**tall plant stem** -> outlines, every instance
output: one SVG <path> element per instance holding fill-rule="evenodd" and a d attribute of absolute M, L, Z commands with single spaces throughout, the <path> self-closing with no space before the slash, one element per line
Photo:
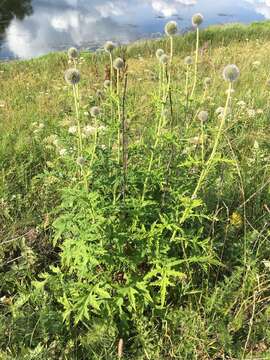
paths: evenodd
<path fill-rule="evenodd" d="M 174 48 L 173 45 L 173 36 L 170 36 L 170 65 L 172 63 L 173 57 Z"/>
<path fill-rule="evenodd" d="M 75 108 L 77 125 L 78 135 L 78 155 L 79 157 L 82 156 L 83 147 L 82 140 L 82 136 L 81 129 L 79 112 L 78 95 L 78 85 L 73 85 L 73 92 Z"/>
<path fill-rule="evenodd" d="M 121 124 L 121 115 L 120 98 L 120 72 L 117 68 L 117 98 L 118 116 L 118 163 L 120 163 L 120 155 L 121 149 L 120 151 L 121 145 L 121 132 L 120 128 Z"/>
<path fill-rule="evenodd" d="M 123 201 L 125 202 L 126 193 L 127 187 L 127 182 L 128 162 L 128 146 L 127 131 L 127 127 L 125 113 L 125 105 L 126 101 L 127 85 L 128 77 L 126 73 L 125 77 L 124 88 L 122 102 L 122 147 L 123 177 L 123 185 L 122 189 Z"/>
<path fill-rule="evenodd" d="M 196 36 L 196 48 L 195 61 L 194 78 L 193 88 L 192 89 L 191 96 L 192 98 L 196 87 L 197 82 L 198 66 L 199 49 L 199 27 L 197 27 Z"/>
<path fill-rule="evenodd" d="M 73 92 L 75 108 L 77 124 L 78 136 L 78 157 L 81 157 L 83 154 L 83 148 L 82 135 L 81 128 L 79 111 L 78 96 L 79 92 L 78 85 L 73 85 Z M 88 187 L 87 176 L 83 168 L 83 166 L 81 166 L 81 174 L 83 178 L 84 182 L 85 190 L 88 191 Z"/>
<path fill-rule="evenodd" d="M 185 90 L 185 123 L 186 121 L 188 108 L 189 100 L 188 86 L 189 84 L 189 71 L 190 73 L 189 65 L 187 65 L 186 75 Z"/>
<path fill-rule="evenodd" d="M 113 87 L 113 59 L 111 51 L 110 54 L 110 89 L 112 95 Z"/>

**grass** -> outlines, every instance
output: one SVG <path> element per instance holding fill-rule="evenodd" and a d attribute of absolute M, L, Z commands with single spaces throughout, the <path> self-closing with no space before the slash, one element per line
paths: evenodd
<path fill-rule="evenodd" d="M 195 53 L 196 33 L 175 37 L 169 101 L 162 103 L 158 97 L 159 83 L 159 66 L 155 53 L 161 47 L 169 54 L 170 40 L 142 41 L 117 49 L 116 55 L 125 58 L 127 65 L 127 98 L 110 95 L 103 85 L 110 62 L 108 54 L 82 53 L 78 66 L 82 80 L 79 86 L 80 117 L 82 125 L 94 124 L 88 110 L 93 106 L 99 106 L 102 112 L 101 123 L 108 129 L 93 142 L 84 138 L 84 156 L 92 164 L 86 170 L 89 192 L 82 189 L 74 155 L 76 142 L 67 130 L 76 120 L 71 88 L 64 81 L 64 73 L 68 66 L 66 53 L 55 53 L 29 61 L 19 61 L 0 64 L 0 154 L 1 164 L 0 197 L 0 272 L 0 359 L 117 359 L 117 344 L 124 342 L 124 359 L 270 359 L 269 258 L 270 211 L 269 130 L 269 80 L 270 22 L 261 22 L 246 26 L 237 24 L 210 27 L 200 33 L 202 50 L 199 57 L 198 80 L 194 95 L 186 108 L 186 68 L 184 58 Z M 218 137 L 219 119 L 215 109 L 226 104 L 228 85 L 222 79 L 222 68 L 233 62 L 242 71 L 229 104 L 229 112 L 209 170 L 207 161 Z M 119 164 L 119 126 L 120 121 L 124 152 L 128 152 Z M 208 111 L 209 118 L 202 129 L 196 115 L 202 110 Z M 196 187 L 205 168 L 208 176 L 197 191 Z M 211 77 L 211 84 L 204 95 L 204 77 Z M 126 77 L 121 71 L 121 96 Z M 65 149 L 70 155 L 60 156 L 59 149 Z M 202 132 L 204 148 L 202 158 L 201 137 Z M 101 245 L 96 243 L 96 237 L 101 238 Z M 190 89 L 193 73 L 190 69 Z M 171 264 L 180 260 L 176 268 Z"/>

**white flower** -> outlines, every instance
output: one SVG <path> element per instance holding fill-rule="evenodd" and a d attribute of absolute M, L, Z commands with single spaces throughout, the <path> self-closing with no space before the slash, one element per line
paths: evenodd
<path fill-rule="evenodd" d="M 85 126 L 83 129 L 83 133 L 87 136 L 95 134 L 96 130 L 96 127 L 89 125 Z"/>
<path fill-rule="evenodd" d="M 98 131 L 102 132 L 106 131 L 106 127 L 102 125 L 98 127 Z"/>
<path fill-rule="evenodd" d="M 67 153 L 67 149 L 64 148 L 59 150 L 59 155 L 61 156 L 65 156 Z"/>
<path fill-rule="evenodd" d="M 256 115 L 256 110 L 252 109 L 248 109 L 247 112 L 247 113 L 250 118 L 254 118 Z"/>
<path fill-rule="evenodd" d="M 259 61 L 255 61 L 252 63 L 253 67 L 258 68 L 261 64 L 261 62 Z"/>
<path fill-rule="evenodd" d="M 69 133 L 74 135 L 77 131 L 77 127 L 76 126 L 73 126 L 69 127 L 68 131 Z"/>
<path fill-rule="evenodd" d="M 225 111 L 224 107 L 218 107 L 215 112 L 215 113 L 219 115 L 224 113 L 224 109 Z"/>
<path fill-rule="evenodd" d="M 257 109 L 257 114 L 263 114 L 264 113 L 263 109 Z"/>
<path fill-rule="evenodd" d="M 246 103 L 242 100 L 241 100 L 237 102 L 237 105 L 240 107 L 244 107 L 242 108 L 246 107 Z"/>

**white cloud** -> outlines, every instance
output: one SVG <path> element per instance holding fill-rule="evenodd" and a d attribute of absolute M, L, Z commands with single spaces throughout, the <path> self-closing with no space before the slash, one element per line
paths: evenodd
<path fill-rule="evenodd" d="M 267 19 L 270 19 L 270 0 L 244 0 L 247 2 L 253 5 L 257 13 L 261 14 L 262 15 Z"/>

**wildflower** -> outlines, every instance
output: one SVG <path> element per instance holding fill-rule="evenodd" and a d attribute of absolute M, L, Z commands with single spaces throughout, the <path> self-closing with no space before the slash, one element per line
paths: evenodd
<path fill-rule="evenodd" d="M 256 110 L 252 109 L 248 109 L 247 112 L 247 113 L 250 118 L 254 118 L 256 115 Z"/>
<path fill-rule="evenodd" d="M 89 125 L 88 125 L 83 128 L 83 132 L 86 136 L 93 135 L 96 131 L 96 127 Z"/>
<path fill-rule="evenodd" d="M 5 106 L 5 101 L 4 100 L 0 100 L 0 108 L 6 107 Z"/>
<path fill-rule="evenodd" d="M 231 89 L 227 89 L 225 92 L 226 95 L 230 94 L 230 95 L 234 93 L 235 91 L 232 87 Z"/>
<path fill-rule="evenodd" d="M 223 114 L 225 109 L 223 108 L 225 107 L 218 107 L 215 112 L 217 115 Z"/>
<path fill-rule="evenodd" d="M 207 111 L 200 111 L 198 115 L 198 119 L 202 122 L 206 122 L 208 119 L 209 115 Z"/>
<path fill-rule="evenodd" d="M 96 106 L 94 106 L 90 109 L 90 113 L 92 117 L 98 117 L 100 114 L 100 108 Z"/>
<path fill-rule="evenodd" d="M 241 215 L 239 213 L 235 212 L 233 212 L 230 218 L 230 221 L 231 225 L 238 227 L 239 227 L 243 224 L 243 220 Z"/>
<path fill-rule="evenodd" d="M 187 65 L 188 66 L 193 64 L 193 60 L 191 56 L 187 56 L 184 60 L 185 65 Z"/>
<path fill-rule="evenodd" d="M 242 100 L 238 101 L 237 104 L 238 106 L 243 108 L 246 107 L 246 103 Z"/>
<path fill-rule="evenodd" d="M 84 166 L 86 162 L 85 158 L 82 157 L 78 157 L 76 161 L 77 164 L 81 166 Z"/>
<path fill-rule="evenodd" d="M 252 63 L 253 67 L 258 68 L 261 64 L 261 62 L 259 61 L 255 61 Z"/>
<path fill-rule="evenodd" d="M 104 83 L 104 88 L 109 88 L 111 84 L 111 81 L 109 80 L 105 80 Z"/>
<path fill-rule="evenodd" d="M 71 85 L 75 85 L 79 83 L 80 79 L 80 73 L 77 69 L 73 68 L 69 68 L 65 73 L 65 79 L 67 83 Z"/>
<path fill-rule="evenodd" d="M 157 59 L 158 59 L 164 54 L 164 50 L 162 49 L 157 49 L 156 54 Z"/>
<path fill-rule="evenodd" d="M 257 109 L 257 114 L 263 114 L 264 113 L 263 109 Z"/>
<path fill-rule="evenodd" d="M 113 66 L 116 70 L 120 70 L 124 67 L 124 63 L 123 59 L 119 58 L 116 58 L 114 61 Z"/>
<path fill-rule="evenodd" d="M 45 127 L 44 123 L 40 123 L 38 127 L 39 130 L 41 130 Z"/>
<path fill-rule="evenodd" d="M 168 55 L 164 54 L 159 58 L 160 63 L 164 65 L 168 64 L 169 60 L 170 59 Z"/>
<path fill-rule="evenodd" d="M 67 149 L 64 148 L 59 150 L 59 155 L 61 156 L 65 156 L 67 153 Z"/>
<path fill-rule="evenodd" d="M 192 18 L 192 22 L 193 26 L 197 26 L 197 27 L 201 25 L 204 19 L 203 15 L 199 13 L 195 14 L 194 14 Z"/>
<path fill-rule="evenodd" d="M 207 77 L 205 78 L 203 84 L 204 82 L 204 87 L 206 88 L 210 86 L 211 82 L 212 81 L 210 77 Z"/>
<path fill-rule="evenodd" d="M 103 125 L 102 125 L 98 127 L 98 131 L 100 132 L 104 132 L 106 129 L 107 128 Z"/>
<path fill-rule="evenodd" d="M 239 68 L 236 65 L 232 64 L 226 66 L 223 71 L 223 76 L 224 80 L 229 82 L 233 82 L 237 80 L 240 74 Z"/>
<path fill-rule="evenodd" d="M 109 41 L 107 41 L 104 46 L 104 50 L 109 53 L 110 53 L 114 50 L 115 46 L 115 44 L 113 42 Z"/>
<path fill-rule="evenodd" d="M 175 21 L 172 21 L 168 22 L 165 26 L 165 32 L 168 36 L 172 36 L 176 34 L 178 30 L 178 26 L 176 22 Z"/>
<path fill-rule="evenodd" d="M 258 151 L 260 146 L 259 145 L 258 141 L 256 139 L 254 142 L 253 148 L 254 146 L 255 151 Z"/>
<path fill-rule="evenodd" d="M 68 57 L 70 60 L 74 60 L 78 58 L 79 57 L 79 53 L 77 49 L 75 47 L 71 47 L 68 51 Z"/>
<path fill-rule="evenodd" d="M 77 131 L 77 127 L 76 126 L 73 126 L 69 127 L 68 131 L 69 133 L 74 135 Z"/>

